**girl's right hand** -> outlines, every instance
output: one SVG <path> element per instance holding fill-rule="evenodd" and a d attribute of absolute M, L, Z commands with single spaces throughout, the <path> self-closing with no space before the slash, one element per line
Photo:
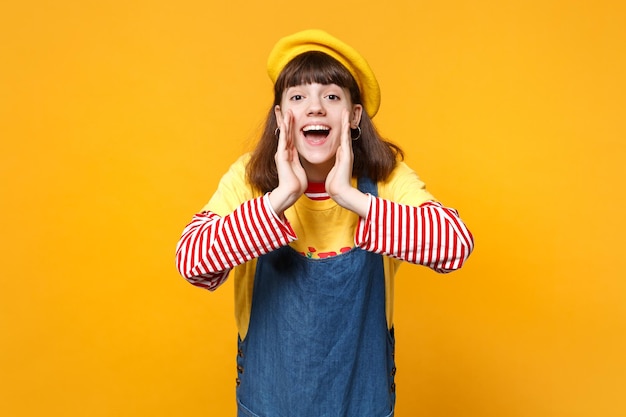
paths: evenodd
<path fill-rule="evenodd" d="M 280 131 L 277 150 L 275 157 L 279 183 L 277 188 L 272 191 L 269 196 L 270 203 L 276 214 L 282 218 L 285 210 L 295 203 L 299 197 L 303 194 L 306 189 L 308 182 L 306 174 L 300 162 L 298 153 L 295 146 L 293 128 L 293 115 L 290 111 L 286 111 L 281 119 L 277 120 Z"/>

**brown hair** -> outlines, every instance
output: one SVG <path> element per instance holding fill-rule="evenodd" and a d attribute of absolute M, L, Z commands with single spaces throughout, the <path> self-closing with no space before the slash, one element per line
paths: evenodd
<path fill-rule="evenodd" d="M 286 65 L 279 76 L 274 86 L 274 102 L 268 113 L 264 129 L 257 145 L 246 168 L 247 179 L 252 186 L 263 192 L 271 191 L 278 186 L 278 176 L 274 158 L 277 148 L 277 139 L 274 132 L 278 126 L 274 110 L 275 106 L 280 104 L 283 91 L 288 88 L 299 85 L 314 83 L 325 84 L 335 84 L 349 90 L 352 104 L 362 104 L 360 92 L 357 84 L 350 72 L 338 61 L 332 57 L 324 53 L 316 51 L 310 51 L 297 56 Z M 376 182 L 385 180 L 395 167 L 398 158 L 402 159 L 404 155 L 402 150 L 396 145 L 382 139 L 378 133 L 372 121 L 364 110 L 360 121 L 361 137 L 352 143 L 354 156 L 353 169 L 353 176 L 358 178 L 365 176 Z"/>

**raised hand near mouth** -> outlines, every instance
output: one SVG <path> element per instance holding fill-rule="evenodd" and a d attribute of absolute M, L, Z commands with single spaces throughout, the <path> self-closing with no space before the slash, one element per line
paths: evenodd
<path fill-rule="evenodd" d="M 353 160 L 352 141 L 350 134 L 349 112 L 344 110 L 342 116 L 341 138 L 340 145 L 336 153 L 335 164 L 328 174 L 325 184 L 326 190 L 330 197 L 341 206 L 356 213 L 360 216 L 365 218 L 368 213 L 370 205 L 370 200 L 369 196 L 354 188 L 351 181 L 352 177 Z"/>
<path fill-rule="evenodd" d="M 279 182 L 278 187 L 273 190 L 269 196 L 270 203 L 276 214 L 282 218 L 285 210 L 295 203 L 299 197 L 303 194 L 306 189 L 308 182 L 306 174 L 302 166 L 294 143 L 293 120 L 293 114 L 288 109 L 278 121 L 280 131 L 277 150 L 274 158 L 276 163 Z"/>

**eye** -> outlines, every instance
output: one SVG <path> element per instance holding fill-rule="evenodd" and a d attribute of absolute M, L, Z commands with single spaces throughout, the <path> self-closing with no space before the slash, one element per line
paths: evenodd
<path fill-rule="evenodd" d="M 340 100 L 340 96 L 334 94 L 331 94 L 327 95 L 327 97 L 329 100 Z"/>
<path fill-rule="evenodd" d="M 291 95 L 290 100 L 294 101 L 298 101 L 303 99 L 303 96 L 298 94 L 292 96 Z"/>

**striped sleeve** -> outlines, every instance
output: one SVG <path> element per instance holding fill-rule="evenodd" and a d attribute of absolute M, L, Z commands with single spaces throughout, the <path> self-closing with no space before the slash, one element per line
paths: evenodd
<path fill-rule="evenodd" d="M 184 230 L 176 248 L 176 265 L 180 274 L 192 284 L 213 291 L 225 281 L 231 269 L 248 261 L 283 246 L 296 239 L 294 231 L 286 220 L 280 220 L 271 207 L 267 194 L 245 202 L 231 213 L 223 217 L 209 211 L 196 214 Z"/>
<path fill-rule="evenodd" d="M 473 237 L 454 209 L 444 207 L 440 203 L 429 201 L 417 207 L 397 203 L 377 197 L 373 197 L 369 213 L 366 219 L 361 218 L 357 227 L 355 238 L 356 245 L 366 250 L 428 267 L 437 272 L 444 273 L 459 269 L 473 250 Z"/>

